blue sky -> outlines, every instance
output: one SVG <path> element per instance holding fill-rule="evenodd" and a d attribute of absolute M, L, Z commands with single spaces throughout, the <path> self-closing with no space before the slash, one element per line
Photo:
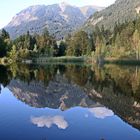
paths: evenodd
<path fill-rule="evenodd" d="M 9 22 L 12 18 L 14 16 L 19 12 L 25 8 L 27 8 L 27 7 L 32 5 L 43 4 L 47 5 L 56 3 L 60 3 L 64 1 L 70 4 L 78 6 L 91 5 L 104 6 L 108 6 L 115 2 L 115 0 L 3 0 L 0 5 L 0 28 L 1 28 L 8 24 Z"/>

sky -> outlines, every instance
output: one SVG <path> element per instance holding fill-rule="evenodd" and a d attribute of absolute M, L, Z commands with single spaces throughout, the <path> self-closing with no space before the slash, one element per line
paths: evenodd
<path fill-rule="evenodd" d="M 11 20 L 13 16 L 14 16 L 19 12 L 24 9 L 32 5 L 44 4 L 47 5 L 59 3 L 64 2 L 68 3 L 72 5 L 78 6 L 93 5 L 99 6 L 106 7 L 114 3 L 116 1 L 114 0 L 0 0 L 2 1 L 0 5 L 0 28 L 2 28 L 8 24 Z"/>

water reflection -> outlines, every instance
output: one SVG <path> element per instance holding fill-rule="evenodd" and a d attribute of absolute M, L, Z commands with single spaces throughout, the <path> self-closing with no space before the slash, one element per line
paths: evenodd
<path fill-rule="evenodd" d="M 32 124 L 37 125 L 37 127 L 45 127 L 50 128 L 53 126 L 51 125 L 55 125 L 60 129 L 66 129 L 68 127 L 68 123 L 67 122 L 64 118 L 63 116 L 52 116 L 54 117 L 48 116 L 41 116 L 39 117 L 31 117 L 31 120 Z"/>
<path fill-rule="evenodd" d="M 1 65 L 0 66 L 0 85 L 2 84 L 4 87 L 8 85 L 9 84 L 12 77 L 11 76 L 11 71 L 8 70 L 5 66 Z M 1 90 L 1 86 L 0 87 L 0 92 Z"/>
<path fill-rule="evenodd" d="M 47 107 L 56 109 L 60 109 L 63 111 L 78 106 L 89 108 L 89 111 L 94 114 L 95 117 L 100 118 L 104 118 L 115 114 L 134 127 L 140 129 L 140 69 L 137 67 L 131 67 L 108 65 L 103 68 L 100 68 L 96 66 L 90 67 L 91 66 L 75 65 L 48 65 L 44 66 L 24 65 L 20 64 L 20 65 L 15 64 L 7 67 L 0 66 L 3 67 L 0 69 L 2 74 L 0 74 L 0 82 L 3 86 L 7 86 L 12 92 L 15 97 L 30 106 L 38 108 L 43 108 Z M 39 122 L 41 122 L 43 126 L 52 126 L 53 123 L 58 126 L 53 119 L 43 117 L 37 118 L 35 117 L 33 122 L 38 126 L 41 126 Z M 50 119 L 52 123 L 47 124 Z M 87 117 L 89 115 L 84 115 Z M 107 108 L 103 107 L 106 106 Z"/>
<path fill-rule="evenodd" d="M 113 111 L 109 109 L 108 109 L 105 107 L 95 107 L 97 108 L 93 108 L 89 109 L 90 114 L 91 113 L 97 118 L 101 119 L 105 119 L 106 117 L 110 117 L 114 115 Z"/>

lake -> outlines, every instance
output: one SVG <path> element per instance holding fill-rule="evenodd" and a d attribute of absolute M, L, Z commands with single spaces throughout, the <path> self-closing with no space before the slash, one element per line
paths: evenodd
<path fill-rule="evenodd" d="M 58 139 L 65 140 L 140 140 L 140 68 L 136 66 L 126 66 L 106 65 L 101 68 L 97 66 L 90 66 L 82 64 L 57 64 L 35 65 L 14 64 L 7 67 L 0 65 L 0 132 L 0 140 L 54 140 Z"/>

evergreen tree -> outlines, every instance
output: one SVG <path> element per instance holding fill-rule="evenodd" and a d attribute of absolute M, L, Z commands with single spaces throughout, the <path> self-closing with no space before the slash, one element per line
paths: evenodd
<path fill-rule="evenodd" d="M 7 52 L 7 49 L 6 44 L 0 36 L 0 57 L 2 57 L 6 56 Z"/>
<path fill-rule="evenodd" d="M 58 55 L 59 56 L 65 56 L 66 54 L 66 50 L 67 46 L 65 42 L 63 41 L 61 41 L 59 46 Z"/>
<path fill-rule="evenodd" d="M 2 29 L 1 34 L 2 35 L 0 35 L 3 40 L 9 39 L 10 37 L 9 33 L 4 29 Z"/>

